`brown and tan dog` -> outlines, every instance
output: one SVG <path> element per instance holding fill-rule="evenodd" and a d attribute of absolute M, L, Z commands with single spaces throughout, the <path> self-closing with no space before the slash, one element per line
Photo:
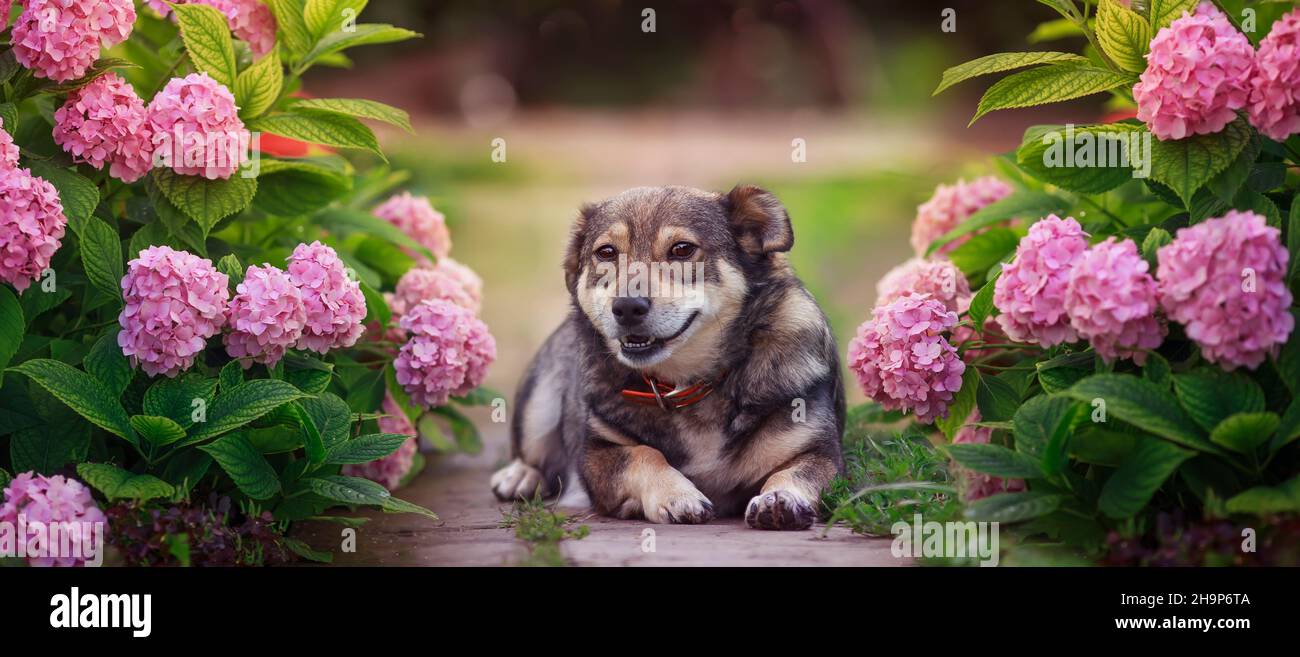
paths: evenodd
<path fill-rule="evenodd" d="M 843 466 L 840 445 L 845 409 L 836 345 L 824 314 L 793 272 L 784 253 L 794 245 L 788 212 L 773 195 L 757 187 L 739 186 L 724 195 L 683 187 L 637 188 L 580 210 L 563 265 L 573 307 L 569 317 L 547 340 L 527 370 L 516 396 L 512 427 L 513 462 L 493 475 L 492 489 L 502 500 L 557 493 L 586 497 L 599 513 L 644 518 L 654 522 L 703 523 L 714 516 L 744 513 L 748 526 L 767 529 L 805 529 L 815 520 L 821 491 Z"/>

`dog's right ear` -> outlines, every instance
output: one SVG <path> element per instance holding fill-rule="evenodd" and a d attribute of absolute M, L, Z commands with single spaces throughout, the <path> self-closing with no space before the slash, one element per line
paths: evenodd
<path fill-rule="evenodd" d="M 571 229 L 570 236 L 563 264 L 565 272 L 566 287 L 571 293 L 575 290 L 581 268 L 582 258 L 581 251 L 585 242 L 586 232 L 591 219 L 596 213 L 599 207 L 595 204 L 589 203 L 582 205 Z"/>

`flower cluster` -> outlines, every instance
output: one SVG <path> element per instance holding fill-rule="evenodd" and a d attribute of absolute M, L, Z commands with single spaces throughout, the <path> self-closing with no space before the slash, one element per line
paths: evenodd
<path fill-rule="evenodd" d="M 249 266 L 243 279 L 236 288 L 237 293 L 230 305 L 230 331 L 223 337 L 227 352 L 233 358 L 243 359 L 246 368 L 257 362 L 273 367 L 302 336 L 307 317 L 301 291 L 284 271 L 267 264 L 261 267 Z"/>
<path fill-rule="evenodd" d="M 0 128 L 0 133 L 4 138 L 0 143 L 7 142 L 9 147 L 0 147 L 0 214 L 0 278 L 22 293 L 49 266 L 54 253 L 61 245 L 67 222 L 57 190 L 45 180 L 32 174 L 30 170 L 17 167 L 16 149 L 12 148 L 12 139 Z"/>
<path fill-rule="evenodd" d="M 1013 190 L 1008 184 L 994 177 L 987 176 L 968 182 L 959 180 L 955 185 L 939 185 L 930 200 L 918 207 L 917 215 L 912 227 L 911 244 L 917 256 L 924 256 L 932 242 L 954 228 L 967 218 L 984 207 L 1009 195 Z M 946 254 L 967 240 L 970 236 L 963 236 L 935 251 L 936 256 Z"/>
<path fill-rule="evenodd" d="M 1288 310 L 1292 302 L 1292 295 L 1286 284 L 1288 256 L 1277 228 L 1267 226 L 1265 218 L 1252 212 L 1229 211 L 1225 216 L 1211 219 L 1178 231 L 1175 240 L 1157 251 L 1160 302 L 1169 318 L 1184 325 L 1187 335 L 1199 345 L 1205 358 L 1230 370 L 1243 366 L 1254 370 L 1268 355 L 1275 355 L 1294 328 L 1294 318 Z"/>
<path fill-rule="evenodd" d="M 472 294 L 462 279 L 458 278 L 440 261 L 437 266 L 412 268 L 400 278 L 390 299 L 391 310 L 398 319 L 423 301 L 430 300 L 443 300 L 467 309 L 476 314 L 479 310 L 479 299 Z"/>
<path fill-rule="evenodd" d="M 1114 237 L 1093 246 L 1077 259 L 1070 271 L 1064 305 L 1071 324 L 1080 337 L 1089 340 L 1096 352 L 1109 362 L 1122 358 L 1131 358 L 1140 366 L 1146 361 L 1146 350 L 1158 348 L 1168 330 L 1155 316 L 1158 305 L 1156 281 L 1148 272 L 1149 264 L 1139 254 L 1136 244 L 1131 240 L 1117 241 Z"/>
<path fill-rule="evenodd" d="M 125 40 L 131 32 L 136 16 L 133 2 L 129 0 L 23 0 L 24 10 L 13 26 L 11 33 L 13 53 L 19 64 L 31 70 L 37 77 L 63 82 L 83 77 L 98 57 L 101 46 L 111 47 Z"/>
<path fill-rule="evenodd" d="M 967 502 L 978 500 L 999 493 L 1024 491 L 1026 487 L 1023 479 L 1004 479 L 990 475 L 976 472 L 958 466 L 959 479 L 962 485 L 962 499 Z M 972 410 L 962 427 L 955 432 L 952 438 L 952 444 L 990 444 L 993 428 L 976 426 L 982 419 L 978 408 Z"/>
<path fill-rule="evenodd" d="M 948 310 L 959 313 L 964 312 L 969 304 L 971 293 L 968 281 L 958 268 L 948 260 L 928 260 L 913 258 L 891 270 L 877 284 L 877 305 L 884 305 L 910 293 L 926 294 L 945 305 Z"/>
<path fill-rule="evenodd" d="M 947 309 L 944 304 L 925 295 L 911 294 L 875 308 L 872 317 L 860 326 L 848 349 L 848 367 L 855 375 L 865 395 L 891 410 L 912 410 L 920 422 L 927 423 L 947 415 L 947 407 L 961 386 L 965 365 L 942 334 L 951 330 L 957 321 L 957 314 Z"/>
<path fill-rule="evenodd" d="M 398 450 L 382 458 L 360 464 L 348 464 L 343 466 L 342 471 L 344 475 L 362 477 L 381 484 L 391 491 L 396 489 L 402 480 L 411 470 L 418 445 L 415 428 L 406 415 L 390 395 L 386 395 L 381 409 L 385 415 L 378 420 L 380 432 L 410 436 Z"/>
<path fill-rule="evenodd" d="M 117 340 L 124 354 L 151 376 L 162 375 L 173 377 L 193 364 L 195 356 L 204 349 L 207 339 L 217 334 L 226 322 L 229 296 L 228 277 L 217 271 L 210 261 L 183 251 L 176 251 L 166 246 L 151 246 L 141 251 L 138 257 L 130 261 L 121 283 L 125 304 L 119 316 L 121 328 Z"/>
<path fill-rule="evenodd" d="M 172 78 L 147 107 L 147 124 L 152 136 L 152 146 L 157 160 L 183 175 L 196 175 L 211 179 L 228 179 L 247 158 L 246 148 L 251 138 L 239 116 L 233 93 L 205 73 L 195 73 L 182 78 Z"/>
<path fill-rule="evenodd" d="M 1236 111 L 1245 108 L 1251 96 L 1251 78 L 1254 71 L 1254 51 L 1250 43 L 1212 3 L 1206 2 L 1200 5 L 1194 14 L 1185 14 L 1160 31 L 1151 41 L 1147 67 L 1132 92 L 1138 105 L 1137 118 L 1146 123 L 1152 133 L 1161 140 L 1180 139 L 1190 135 L 1216 133 L 1237 118 Z"/>
<path fill-rule="evenodd" d="M 1289 13 L 1274 23 L 1268 35 L 1261 43 L 1255 59 L 1255 70 L 1251 82 L 1251 94 L 1248 108 L 1250 123 L 1264 134 L 1277 141 L 1284 141 L 1292 134 L 1300 133 L 1300 9 Z"/>
<path fill-rule="evenodd" d="M 88 488 L 80 482 L 57 475 L 47 477 L 29 471 L 17 475 L 3 491 L 3 498 L 0 502 L 0 522 L 16 526 L 20 516 L 24 516 L 26 527 L 32 527 L 34 523 L 45 523 L 48 528 L 54 523 L 80 523 L 64 527 L 77 527 L 77 532 L 62 532 L 59 548 L 45 542 L 43 537 L 17 537 L 28 542 L 28 547 L 44 554 L 27 557 L 27 564 L 34 566 L 80 566 L 103 557 L 97 551 L 103 548 L 94 541 L 94 523 L 106 523 L 106 517 L 96 504 Z M 65 544 L 71 548 L 72 553 L 49 554 L 50 550 L 61 551 Z M 107 528 L 101 525 L 99 531 L 106 532 Z M 36 540 L 42 541 L 41 545 L 33 545 Z"/>
<path fill-rule="evenodd" d="M 358 282 L 349 278 L 346 266 L 331 247 L 316 242 L 298 245 L 289 259 L 288 273 L 295 285 L 300 289 L 307 316 L 306 325 L 296 347 L 323 353 L 331 349 L 353 346 L 364 331 L 362 322 L 366 315 L 366 303 Z"/>
<path fill-rule="evenodd" d="M 496 344 L 485 324 L 466 309 L 444 300 L 423 301 L 400 320 L 401 328 L 411 333 L 411 338 L 402 346 L 394 363 L 396 378 L 415 404 L 435 408 L 446 404 L 450 395 L 465 395 L 482 383 L 488 366 L 496 359 Z"/>
<path fill-rule="evenodd" d="M 1013 340 L 1049 346 L 1077 340 L 1077 335 L 1066 312 L 1065 301 L 1071 267 L 1088 246 L 1086 235 L 1077 221 L 1070 217 L 1064 219 L 1051 215 L 1031 225 L 1027 236 L 1019 242 L 1013 262 L 1005 265 L 995 284 L 993 302 L 1001 313 L 997 318 L 1000 328 Z"/>
<path fill-rule="evenodd" d="M 433 208 L 427 198 L 414 196 L 407 192 L 403 192 L 392 197 L 374 209 L 374 215 L 392 223 L 417 242 L 428 249 L 439 259 L 445 258 L 451 250 L 451 240 L 444 216 Z M 421 261 L 426 259 L 416 258 Z"/>
<path fill-rule="evenodd" d="M 137 181 L 146 174 L 151 166 L 153 149 L 152 131 L 145 105 L 128 83 L 115 73 L 109 72 L 69 94 L 65 103 L 55 112 L 54 141 L 76 160 L 101 170 L 108 163 L 113 177 L 128 183 Z"/>

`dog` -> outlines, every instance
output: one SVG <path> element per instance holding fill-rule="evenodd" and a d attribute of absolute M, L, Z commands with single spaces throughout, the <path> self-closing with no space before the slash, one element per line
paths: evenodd
<path fill-rule="evenodd" d="M 502 500 L 558 495 L 590 505 L 601 514 L 666 523 L 705 523 L 717 515 L 743 515 L 749 528 L 784 530 L 808 529 L 817 517 L 821 493 L 843 468 L 841 445 L 846 407 L 836 343 L 826 317 L 786 260 L 794 238 L 789 214 L 773 194 L 755 186 L 737 186 L 725 195 L 684 187 L 636 187 L 608 200 L 582 207 L 573 227 L 563 266 L 572 309 L 564 322 L 546 341 L 527 368 L 516 394 L 511 426 L 512 462 L 492 475 L 491 489 Z"/>

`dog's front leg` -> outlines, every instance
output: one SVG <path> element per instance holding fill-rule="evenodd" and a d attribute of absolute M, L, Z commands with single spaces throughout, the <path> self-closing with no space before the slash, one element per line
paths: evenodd
<path fill-rule="evenodd" d="M 683 474 L 671 466 L 660 451 L 648 446 L 636 444 L 617 444 L 593 435 L 588 441 L 583 464 L 583 475 L 593 505 L 598 512 L 625 518 L 640 515 L 652 522 L 694 524 L 705 523 L 714 517 L 713 504 Z"/>
<path fill-rule="evenodd" d="M 830 457 L 814 452 L 808 452 L 796 457 L 773 473 L 767 478 L 759 494 L 749 501 L 745 516 L 746 522 L 750 528 L 781 530 L 800 530 L 810 528 L 816 517 L 816 511 L 821 493 L 837 473 L 836 463 Z"/>

